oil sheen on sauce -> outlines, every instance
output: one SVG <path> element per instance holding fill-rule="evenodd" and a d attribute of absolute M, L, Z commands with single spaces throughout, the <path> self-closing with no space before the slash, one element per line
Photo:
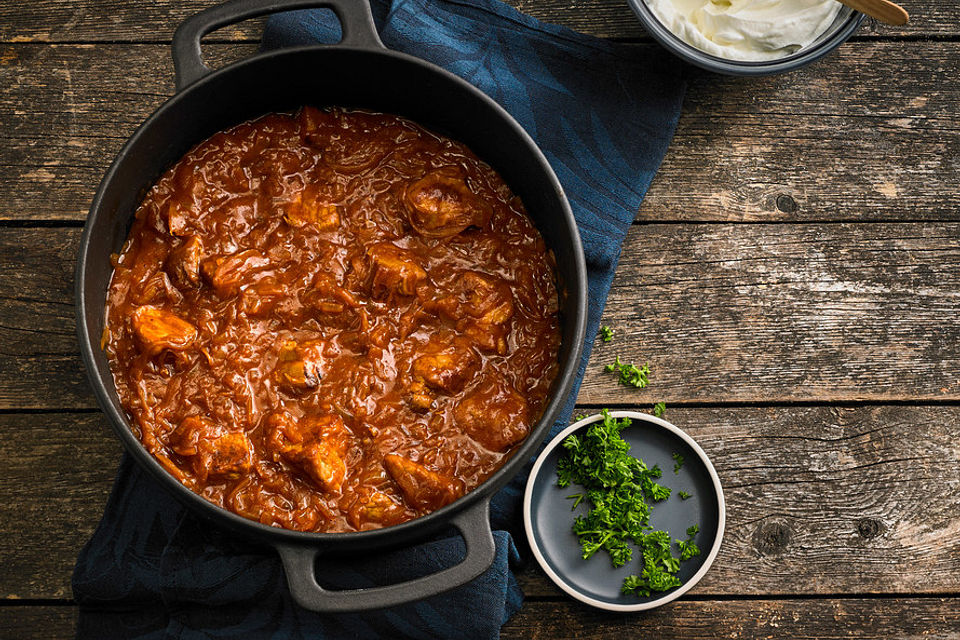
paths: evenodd
<path fill-rule="evenodd" d="M 265 524 L 303 531 L 333 532 L 372 529 L 404 522 L 439 508 L 479 485 L 505 462 L 542 414 L 557 368 L 560 333 L 554 259 L 519 201 L 498 175 L 463 144 L 435 134 L 404 118 L 369 112 L 305 107 L 295 115 L 271 114 L 218 133 L 195 147 L 159 179 L 138 208 L 128 239 L 117 257 L 108 293 L 104 342 L 119 396 L 144 447 L 180 482 L 216 505 Z"/>

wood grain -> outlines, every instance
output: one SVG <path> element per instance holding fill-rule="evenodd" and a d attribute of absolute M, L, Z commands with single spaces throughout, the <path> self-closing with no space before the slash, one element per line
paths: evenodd
<path fill-rule="evenodd" d="M 572 602 L 530 602 L 504 626 L 501 638 L 524 638 L 530 640 L 551 640 L 555 638 L 576 638 L 580 640 L 621 640 L 625 638 L 642 638 L 652 640 L 680 638 L 735 638 L 745 640 L 780 638 L 812 638 L 820 640 L 895 638 L 899 640 L 918 640 L 930 638 L 956 638 L 960 631 L 959 601 L 954 598 L 938 599 L 895 599 L 885 600 L 851 599 L 761 601 L 728 601 L 678 602 L 646 613 L 618 615 L 600 611 Z"/>
<path fill-rule="evenodd" d="M 168 41 L 179 23 L 191 15 L 214 4 L 217 0 L 165 0 L 147 3 L 132 3 L 121 0 L 81 0 L 67 3 L 60 0 L 40 0 L 26 4 L 15 0 L 3 0 L 0 4 L 0 41 L 12 42 L 115 41 Z M 536 18 L 600 37 L 627 39 L 645 38 L 646 34 L 628 4 L 620 0 L 569 1 L 563 0 L 506 0 L 509 4 Z M 903 27 L 892 27 L 871 22 L 860 29 L 859 35 L 902 36 L 945 36 L 960 33 L 960 19 L 951 0 L 908 0 L 901 3 L 911 14 L 911 23 Z M 213 35 L 218 39 L 251 41 L 259 40 L 263 21 L 249 21 L 221 29 Z"/>
<path fill-rule="evenodd" d="M 960 131 L 954 118 L 960 104 L 960 84 L 948 80 L 960 76 L 960 43 L 940 42 L 908 47 L 899 43 L 866 42 L 844 46 L 831 57 L 795 74 L 764 79 L 733 79 L 694 72 L 676 137 L 637 217 L 641 221 L 764 221 L 959 220 L 960 211 L 953 193 L 960 178 Z M 0 45 L 0 220 L 84 220 L 99 180 L 125 140 L 173 91 L 172 65 L 166 45 Z M 253 52 L 256 45 L 209 45 L 204 52 L 215 67 Z M 639 45 L 636 53 L 640 57 L 654 45 Z M 891 77 L 908 78 L 891 84 Z"/>
<path fill-rule="evenodd" d="M 12 640 L 63 640 L 74 637 L 78 611 L 77 607 L 70 604 L 38 606 L 9 604 L 0 607 L 0 638 Z"/>
<path fill-rule="evenodd" d="M 41 0 L 37 2 L 23 3 L 16 0 L 1 0 L 0 5 L 0 42 L 31 42 L 48 43 L 65 42 L 108 42 L 112 41 L 135 42 L 170 42 L 175 30 L 183 20 L 205 9 L 219 4 L 221 0 L 169 0 L 145 3 L 133 3 L 122 0 L 84 0 L 65 2 L 61 0 Z M 216 39 L 235 41 L 259 41 L 263 20 L 249 20 L 217 30 L 213 35 Z"/>
<path fill-rule="evenodd" d="M 0 598 L 33 599 L 70 598 L 70 580 L 77 555 L 97 525 L 113 481 L 122 448 L 100 414 L 14 414 L 0 415 L 0 459 L 3 463 L 2 493 L 4 500 L 0 502 L 0 568 Z"/>
<path fill-rule="evenodd" d="M 702 73 L 692 77 L 675 138 L 637 216 L 642 221 L 775 221 L 960 220 L 960 208 L 952 194 L 960 176 L 960 130 L 955 117 L 960 101 L 960 83 L 942 79 L 960 77 L 960 51 L 937 53 L 934 45 L 906 46 L 899 44 L 862 43 L 843 46 L 822 61 L 791 74 L 759 79 L 729 78 Z M 918 75 L 909 84 L 888 81 L 908 68 Z"/>
<path fill-rule="evenodd" d="M 627 239 L 602 321 L 617 332 L 612 343 L 597 343 L 578 400 L 585 403 L 635 402 L 640 398 L 670 402 L 747 402 L 960 399 L 960 226 L 956 223 L 929 224 L 799 225 L 651 225 L 635 227 Z M 615 377 L 603 370 L 615 357 L 652 367 L 651 387 L 643 391 L 615 387 Z"/>
<path fill-rule="evenodd" d="M 97 185 L 124 142 L 147 116 L 173 93 L 173 68 L 167 45 L 57 46 L 0 45 L 0 219 L 84 220 Z M 256 45 L 208 46 L 206 58 L 214 67 L 255 51 Z"/>
<path fill-rule="evenodd" d="M 681 601 L 644 614 L 618 615 L 598 611 L 572 601 L 550 602 L 530 601 L 502 628 L 502 639 L 549 640 L 573 637 L 584 640 L 621 640 L 626 637 L 640 637 L 652 640 L 682 638 L 693 640 L 733 637 L 745 640 L 765 640 L 782 637 L 813 638 L 824 640 L 895 638 L 899 640 L 924 640 L 955 637 L 960 632 L 959 603 L 956 598 L 893 598 L 889 599 L 848 599 L 760 601 Z M 36 607 L 11 605 L 0 607 L 0 637 L 22 640 L 61 640 L 73 635 L 77 613 L 76 607 L 68 605 Z"/>
<path fill-rule="evenodd" d="M 690 595 L 697 598 L 753 595 L 916 594 L 960 593 L 960 526 L 955 497 L 960 489 L 956 468 L 960 462 L 960 407 L 917 406 L 908 410 L 898 407 L 668 408 L 666 417 L 691 434 L 711 457 L 723 484 L 727 503 L 727 532 L 715 565 Z M 0 599 L 59 599 L 71 597 L 69 581 L 76 554 L 99 522 L 121 448 L 99 414 L 0 414 L 0 458 L 5 470 L 0 479 L 0 567 Z M 525 593 L 533 598 L 563 598 L 532 561 L 520 576 Z"/>
<path fill-rule="evenodd" d="M 602 321 L 616 331 L 612 343 L 597 342 L 578 401 L 588 404 L 723 402 L 960 401 L 960 260 L 960 223 L 918 223 L 914 224 L 635 225 L 630 231 Z M 6 229 L 0 229 L 0 353 L 9 365 L 0 368 L 0 409 L 92 408 L 96 406 L 87 386 L 74 335 L 72 274 L 80 229 Z M 644 390 L 621 387 L 603 368 L 615 358 L 652 366 L 651 386 Z"/>
<path fill-rule="evenodd" d="M 75 334 L 75 319 L 73 303 L 73 272 L 80 233 L 80 229 L 5 229 L 0 232 L 0 357 L 0 408 L 82 408 L 95 406 L 79 355 Z"/>

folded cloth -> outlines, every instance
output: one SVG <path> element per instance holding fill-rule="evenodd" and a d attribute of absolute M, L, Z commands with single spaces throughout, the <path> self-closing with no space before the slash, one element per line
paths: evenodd
<path fill-rule="evenodd" d="M 499 102 L 536 140 L 556 172 L 570 200 L 584 244 L 589 276 L 589 312 L 586 348 L 578 371 L 577 388 L 587 362 L 624 238 L 676 127 L 684 88 L 677 62 L 659 49 L 618 45 L 538 22 L 495 0 L 373 0 L 374 16 L 383 41 L 389 47 L 431 61 L 465 78 Z M 78 626 L 79 638 L 369 638 L 498 638 L 501 625 L 522 605 L 522 594 L 510 570 L 520 560 L 513 541 L 521 529 L 520 498 L 527 473 L 522 472 L 493 499 L 491 517 L 498 551 L 493 566 L 481 577 L 453 591 L 417 603 L 359 614 L 319 616 L 292 603 L 276 553 L 223 533 L 189 512 L 125 456 L 102 522 L 79 556 L 72 591 L 81 608 Z M 456 562 L 464 547 L 458 536 L 432 540 L 410 548 L 365 558 L 322 559 L 324 584 L 332 588 L 355 588 L 395 582 L 434 572 Z M 264 48 L 338 41 L 339 27 L 329 10 L 280 13 L 268 20 L 263 39 Z M 578 392 L 575 387 L 553 432 L 568 422 Z"/>

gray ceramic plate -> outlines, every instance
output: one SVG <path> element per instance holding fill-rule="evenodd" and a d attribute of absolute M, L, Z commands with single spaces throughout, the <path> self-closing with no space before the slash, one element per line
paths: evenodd
<path fill-rule="evenodd" d="M 613 568 L 608 555 L 601 550 L 588 560 L 583 560 L 577 538 L 572 531 L 574 517 L 588 512 L 588 505 L 582 504 L 572 511 L 568 496 L 580 492 L 576 484 L 563 489 L 556 485 L 556 464 L 564 449 L 558 445 L 568 436 L 603 418 L 599 414 L 584 419 L 570 426 L 550 441 L 535 463 L 527 483 L 524 500 L 524 517 L 527 536 L 536 558 L 547 575 L 562 589 L 575 598 L 593 606 L 612 611 L 639 611 L 653 608 L 674 600 L 694 586 L 708 570 L 720 549 L 725 523 L 725 505 L 722 489 L 716 471 L 704 452 L 688 435 L 674 425 L 648 414 L 629 411 L 611 411 L 611 416 L 618 418 L 629 417 L 633 423 L 622 432 L 622 436 L 631 446 L 631 455 L 643 459 L 648 466 L 659 465 L 663 473 L 660 483 L 671 488 L 674 493 L 665 501 L 654 504 L 651 510 L 650 524 L 656 529 L 667 530 L 674 539 L 686 539 L 686 529 L 693 524 L 699 525 L 700 531 L 695 540 L 702 553 L 683 563 L 677 575 L 683 582 L 682 586 L 643 598 L 619 593 L 624 577 L 638 571 L 639 551 L 634 549 L 634 560 L 617 569 Z M 674 473 L 674 452 L 682 455 L 685 461 L 678 474 Z M 682 501 L 677 494 L 682 489 L 693 496 Z"/>

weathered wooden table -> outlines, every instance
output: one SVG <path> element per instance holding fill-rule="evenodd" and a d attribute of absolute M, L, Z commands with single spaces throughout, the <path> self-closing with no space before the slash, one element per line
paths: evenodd
<path fill-rule="evenodd" d="M 727 534 L 714 568 L 682 601 L 648 614 L 620 616 L 595 611 L 568 599 L 532 566 L 521 575 L 527 604 L 504 628 L 505 637 L 731 637 L 860 638 L 957 637 L 960 633 L 960 182 L 960 19 L 954 0 L 905 1 L 915 21 L 902 30 L 867 25 L 835 54 L 802 72 L 769 79 L 742 81 L 694 72 L 677 135 L 626 242 L 604 321 L 617 331 L 615 342 L 597 347 L 578 401 L 584 408 L 668 406 L 666 417 L 691 433 L 712 458 L 725 485 L 728 508 Z M 58 638 L 71 636 L 76 614 L 69 582 L 75 556 L 100 516 L 121 451 L 87 388 L 74 337 L 72 274 L 78 238 L 95 186 L 125 137 L 172 92 L 171 35 L 177 23 L 212 1 L 4 0 L 0 2 L 0 591 L 0 638 Z M 623 0 L 514 0 L 522 11 L 593 34 L 636 43 L 638 56 L 652 46 Z M 252 21 L 215 33 L 205 51 L 219 64 L 253 52 L 261 25 Z M 615 386 L 601 368 L 615 356 L 651 364 L 652 386 L 640 392 Z"/>

